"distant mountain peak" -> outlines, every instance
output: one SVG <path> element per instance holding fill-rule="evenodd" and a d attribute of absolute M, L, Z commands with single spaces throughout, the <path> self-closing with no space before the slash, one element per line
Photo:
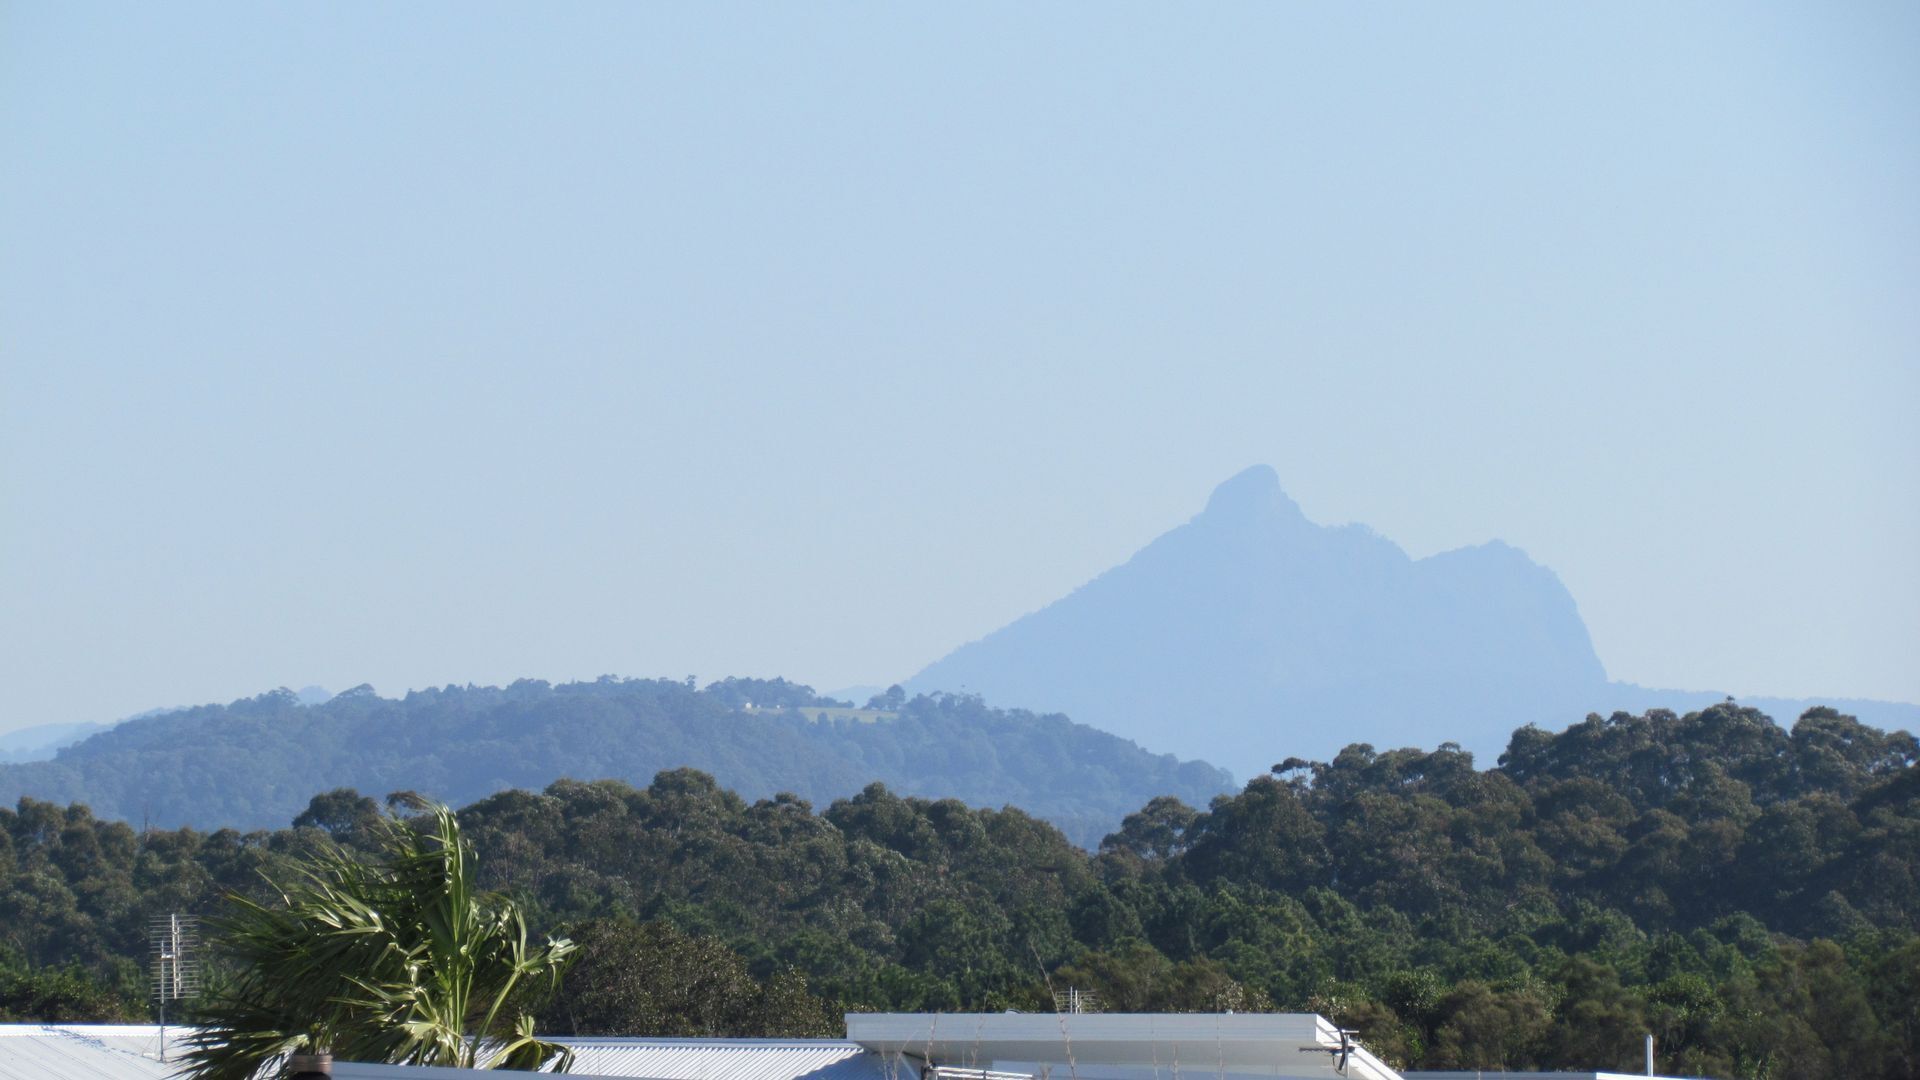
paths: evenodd
<path fill-rule="evenodd" d="M 1203 519 L 1237 525 L 1266 520 L 1277 523 L 1308 523 L 1300 508 L 1283 490 L 1278 473 L 1271 465 L 1258 464 L 1241 471 L 1220 484 L 1214 489 L 1201 516 Z"/>
<path fill-rule="evenodd" d="M 1430 745 L 1449 738 L 1492 758 L 1516 726 L 1579 716 L 1605 692 L 1606 676 L 1572 597 L 1555 575 L 1512 546 L 1496 541 L 1418 560 L 1364 525 L 1322 526 L 1308 520 L 1269 465 L 1257 465 L 1232 476 L 1213 491 L 1202 512 L 1072 593 L 936 661 L 906 683 L 910 691 L 966 689 L 994 700 L 1059 711 L 1147 746 L 1205 758 L 1250 776 L 1288 755 L 1332 755 L 1351 740 L 1387 745 Z"/>

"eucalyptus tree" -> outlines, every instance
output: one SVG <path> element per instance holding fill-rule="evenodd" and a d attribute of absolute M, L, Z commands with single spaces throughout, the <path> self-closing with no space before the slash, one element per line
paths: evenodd
<path fill-rule="evenodd" d="M 451 809 L 419 801 L 409 808 L 425 812 L 410 819 L 382 817 L 373 826 L 373 853 L 365 856 L 326 840 L 284 874 L 266 903 L 229 893 L 223 913 L 209 920 L 210 941 L 229 974 L 199 1006 L 183 1075 L 201 1080 L 230 1080 L 287 1074 L 290 1055 L 330 1053 L 341 1060 L 473 1068 L 533 1069 L 571 1066 L 572 1051 L 534 1037 L 531 1007 L 554 990 L 575 949 L 566 938 L 532 944 L 525 917 L 511 899 L 474 888 L 473 854 Z"/>

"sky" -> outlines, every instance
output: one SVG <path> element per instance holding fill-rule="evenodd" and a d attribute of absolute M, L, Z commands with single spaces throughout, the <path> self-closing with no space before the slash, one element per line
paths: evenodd
<path fill-rule="evenodd" d="M 1364 522 L 1418 556 L 1500 537 L 1556 571 L 1576 598 L 1611 677 L 1659 687 L 1920 700 L 1920 6 L 1905 4 L 1025 5 L 105 5 L 0 3 L 0 731 L 304 686 L 406 688 L 535 677 L 784 675 L 824 688 L 892 681 L 1072 589 L 1200 510 L 1215 483 L 1264 461 L 1316 522 Z"/>

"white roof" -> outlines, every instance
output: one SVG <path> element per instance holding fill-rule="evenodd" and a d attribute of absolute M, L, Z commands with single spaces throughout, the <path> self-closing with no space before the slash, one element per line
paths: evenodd
<path fill-rule="evenodd" d="M 1608 1072 L 1513 1072 L 1470 1070 L 1454 1070 L 1450 1071 L 1411 1071 L 1403 1074 L 1404 1080 L 1682 1080 L 1679 1078 Z"/>
<path fill-rule="evenodd" d="M 794 1040 L 766 1039 L 579 1037 L 554 1037 L 577 1054 L 571 1072 L 577 1075 L 649 1078 L 653 1080 L 896 1080 L 879 1056 L 869 1053 L 860 1043 L 843 1040 L 812 1039 Z M 904 1080 L 918 1080 L 917 1073 L 910 1071 Z"/>
<path fill-rule="evenodd" d="M 598 1077 L 662 1080 L 901 1080 L 880 1056 L 869 1052 L 857 1043 L 841 1040 L 722 1039 L 659 1039 L 612 1037 L 558 1037 L 577 1054 L 572 1074 L 587 1080 Z M 159 1061 L 160 1029 L 157 1025 L 68 1025 L 0 1024 L 0 1080 L 158 1080 L 174 1077 L 177 1064 Z M 167 1044 L 177 1058 L 189 1030 L 177 1026 L 167 1029 Z M 378 1066 L 379 1073 L 420 1077 L 439 1071 Z M 918 1080 L 917 1072 L 909 1070 L 904 1080 Z M 472 1072 L 447 1070 L 455 1076 L 471 1076 Z"/>
<path fill-rule="evenodd" d="M 0 1024 L 0 1080 L 45 1080 L 51 1076 L 76 1080 L 153 1080 L 174 1075 L 174 1066 L 159 1061 L 160 1029 L 154 1025 L 68 1025 Z M 173 1048 L 183 1029 L 169 1028 L 168 1045 Z"/>
<path fill-rule="evenodd" d="M 848 1014 L 849 1039 L 685 1039 L 558 1037 L 577 1054 L 572 1074 L 584 1078 L 642 1078 L 646 1080 L 919 1080 L 922 1064 L 1023 1074 L 1049 1080 L 1224 1080 L 1228 1077 L 1399 1080 L 1398 1075 L 1360 1048 L 1353 1048 L 1344 1072 L 1335 1072 L 1342 1036 L 1330 1022 L 1309 1014 Z M 0 1080 L 66 1077 L 75 1080 L 156 1080 L 173 1075 L 173 1067 L 159 1061 L 159 1029 L 151 1025 L 0 1025 Z M 466 1071 L 335 1064 L 335 1076 L 436 1078 L 472 1075 Z M 178 1046 L 186 1030 L 170 1029 L 169 1044 Z"/>
<path fill-rule="evenodd" d="M 909 1055 L 941 1065 L 1043 1074 L 1063 1080 L 1200 1080 L 1203 1076 L 1316 1077 L 1346 1076 L 1350 1080 L 1400 1080 L 1395 1072 L 1361 1048 L 1353 1047 L 1344 1072 L 1336 1070 L 1342 1037 L 1335 1025 L 1314 1014 L 951 1013 L 947 1014 L 847 1014 L 848 1038 L 880 1053 Z"/>

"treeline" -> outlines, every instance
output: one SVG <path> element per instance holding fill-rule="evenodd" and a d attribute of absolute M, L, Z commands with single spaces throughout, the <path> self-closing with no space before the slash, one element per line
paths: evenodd
<path fill-rule="evenodd" d="M 821 803 L 854 794 L 876 779 L 905 794 L 959 798 L 974 806 L 1020 805 L 1090 848 L 1148 798 L 1168 793 L 1201 803 L 1231 788 L 1231 777 L 1213 766 L 1152 754 L 1125 740 L 1058 716 L 987 707 L 978 697 L 950 694 L 883 699 L 883 710 L 858 710 L 783 679 L 727 678 L 700 688 L 691 681 L 609 678 L 561 685 L 525 679 L 505 687 L 447 686 L 385 699 L 363 685 L 311 706 L 290 691 L 130 720 L 38 763 L 0 764 L 0 806 L 21 798 L 88 805 L 100 816 L 159 826 L 274 828 L 289 822 L 315 791 L 344 786 L 379 793 L 407 787 L 457 807 L 509 787 L 537 789 L 565 777 L 614 778 L 643 784 L 665 768 L 696 767 L 752 799 L 789 791 Z"/>
<path fill-rule="evenodd" d="M 900 797 L 877 785 L 818 811 L 794 796 L 748 802 L 692 770 L 666 771 L 643 790 L 611 781 L 494 794 L 461 811 L 488 885 L 520 896 L 542 925 L 580 938 L 584 956 L 545 1018 L 556 1032 L 831 1034 L 840 1009 L 1049 1009 L 1051 989 L 1090 988 L 1113 1010 L 1314 1010 L 1340 1020 L 1386 1058 L 1415 1067 L 1632 1069 L 1645 1031 L 1657 1035 L 1662 1070 L 1696 1075 L 1902 1077 L 1920 1073 L 1920 747 L 1823 709 L 1787 729 L 1730 703 L 1692 714 L 1594 717 L 1561 734 L 1522 729 L 1496 769 L 1478 771 L 1464 752 L 1349 748 L 1330 762 L 1290 761 L 1203 809 L 1169 797 L 1150 800 L 1091 853 L 1027 813 Z M 27 802 L 0 821 L 0 924 L 16 966 L 39 972 L 74 964 L 132 1000 L 146 914 L 203 907 L 219 888 L 253 888 L 257 871 L 328 836 L 354 845 L 379 804 L 341 790 L 313 800 L 294 828 L 265 833 L 136 832 L 74 808 Z"/>

